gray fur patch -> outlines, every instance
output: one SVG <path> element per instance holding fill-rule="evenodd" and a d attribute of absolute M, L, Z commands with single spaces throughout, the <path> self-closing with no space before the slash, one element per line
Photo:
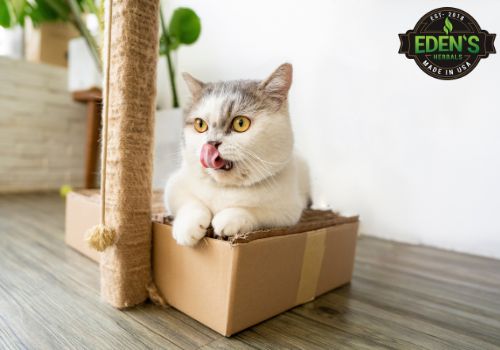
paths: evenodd
<path fill-rule="evenodd" d="M 240 115 L 252 116 L 266 110 L 276 111 L 276 104 L 274 100 L 265 95 L 264 91 L 260 87 L 261 82 L 256 80 L 238 80 L 232 81 L 209 83 L 204 84 L 200 94 L 194 98 L 188 106 L 186 112 L 188 119 L 192 110 L 201 105 L 210 98 L 214 97 L 224 100 L 220 107 L 219 115 L 211 117 L 217 120 L 213 122 L 223 130 L 227 130 L 233 118 Z"/>

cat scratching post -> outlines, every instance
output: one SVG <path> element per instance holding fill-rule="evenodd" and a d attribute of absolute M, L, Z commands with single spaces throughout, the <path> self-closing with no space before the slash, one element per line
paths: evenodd
<path fill-rule="evenodd" d="M 148 296 L 147 286 L 151 281 L 151 200 L 155 98 L 156 94 L 156 72 L 158 53 L 158 30 L 159 0 L 114 0 L 108 7 L 108 19 L 104 59 L 106 80 L 104 98 L 104 119 L 107 107 L 107 121 L 103 135 L 107 142 L 103 142 L 103 159 L 105 159 L 104 175 L 105 209 L 106 225 L 113 229 L 116 235 L 113 244 L 103 251 L 101 258 L 101 294 L 106 301 L 119 309 L 135 305 L 145 301 Z"/>

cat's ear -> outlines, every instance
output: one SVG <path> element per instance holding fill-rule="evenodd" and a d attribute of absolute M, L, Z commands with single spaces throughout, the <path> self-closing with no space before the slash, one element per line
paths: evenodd
<path fill-rule="evenodd" d="M 189 74 L 190 73 L 183 72 L 182 75 L 188 87 L 190 92 L 193 97 L 196 96 L 200 95 L 201 91 L 204 87 L 205 85 L 206 84 L 198 80 Z"/>
<path fill-rule="evenodd" d="M 282 102 L 287 99 L 288 92 L 291 86 L 292 82 L 292 78 L 293 72 L 292 65 L 288 63 L 284 63 L 277 68 L 269 77 L 260 84 L 260 88 L 263 90 L 266 95 L 275 100 Z"/>

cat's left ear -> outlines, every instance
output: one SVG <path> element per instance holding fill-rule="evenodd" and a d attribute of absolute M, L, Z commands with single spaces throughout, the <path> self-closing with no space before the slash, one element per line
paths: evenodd
<path fill-rule="evenodd" d="M 266 95 L 275 100 L 277 100 L 281 103 L 287 99 L 288 92 L 291 86 L 292 82 L 293 69 L 291 63 L 284 63 L 277 68 L 269 77 L 260 84 L 260 88 L 263 90 Z"/>

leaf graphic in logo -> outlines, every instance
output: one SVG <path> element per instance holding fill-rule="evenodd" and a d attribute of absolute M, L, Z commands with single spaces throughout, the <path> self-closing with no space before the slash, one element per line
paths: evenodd
<path fill-rule="evenodd" d="M 453 27 L 452 23 L 451 22 L 448 17 L 445 20 L 443 29 L 446 34 L 448 34 L 452 31 Z"/>

